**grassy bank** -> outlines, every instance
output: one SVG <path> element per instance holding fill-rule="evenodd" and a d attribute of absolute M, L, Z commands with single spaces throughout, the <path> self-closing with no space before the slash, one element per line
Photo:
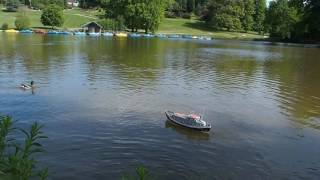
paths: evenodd
<path fill-rule="evenodd" d="M 215 31 L 210 28 L 206 27 L 204 23 L 199 21 L 195 19 L 184 19 L 178 18 L 180 19 L 165 18 L 162 23 L 161 23 L 158 31 L 159 33 L 174 34 L 176 33 L 180 34 L 201 35 L 211 36 L 215 38 L 230 39 L 261 39 L 264 37 L 255 32 L 244 33 L 236 32 L 219 31 Z"/>
<path fill-rule="evenodd" d="M 165 18 L 160 25 L 157 33 L 174 34 L 178 34 L 201 35 L 210 36 L 215 38 L 230 39 L 262 39 L 264 37 L 254 32 L 248 33 L 231 32 L 223 31 L 215 31 L 211 29 L 206 26 L 201 22 L 195 19 L 173 19 Z M 94 21 L 99 19 L 98 17 L 105 13 L 94 10 L 70 9 L 72 10 L 64 10 L 65 21 L 62 29 L 78 28 L 85 23 L 90 21 Z M 46 28 L 40 23 L 41 11 L 33 10 L 23 7 L 19 10 L 27 15 L 30 19 L 31 27 L 36 28 Z M 14 21 L 19 12 L 5 12 L 1 10 L 0 12 L 0 26 L 4 23 L 8 23 L 10 28 L 15 28 Z M 3 8 L 0 6 L 1 9 Z"/>
<path fill-rule="evenodd" d="M 65 21 L 63 27 L 61 28 L 78 28 L 82 25 L 87 22 L 96 20 L 98 19 L 98 15 L 103 14 L 103 12 L 93 11 L 89 11 L 78 9 L 72 9 L 68 10 L 64 10 Z M 4 23 L 8 23 L 8 24 L 10 28 L 14 28 L 15 27 L 14 22 L 17 15 L 22 12 L 22 13 L 26 14 L 30 19 L 31 27 L 44 27 L 41 22 L 40 19 L 41 15 L 41 11 L 35 10 L 31 10 L 27 8 L 22 7 L 20 10 L 21 12 L 5 12 L 1 10 L 0 13 L 0 26 Z"/>

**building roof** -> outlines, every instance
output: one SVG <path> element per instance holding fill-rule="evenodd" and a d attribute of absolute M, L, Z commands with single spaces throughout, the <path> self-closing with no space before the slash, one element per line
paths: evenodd
<path fill-rule="evenodd" d="M 99 28 L 103 28 L 103 26 L 98 23 L 94 21 L 92 21 L 87 23 L 86 23 L 81 26 L 83 28 L 87 27 L 92 24 L 93 24 L 99 27 Z"/>

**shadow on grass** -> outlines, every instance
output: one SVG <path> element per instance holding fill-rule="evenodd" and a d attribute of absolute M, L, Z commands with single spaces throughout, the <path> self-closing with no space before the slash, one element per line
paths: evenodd
<path fill-rule="evenodd" d="M 104 19 L 106 16 L 103 14 L 99 14 L 94 16 L 96 16 L 96 17 L 100 19 Z"/>
<path fill-rule="evenodd" d="M 15 13 L 19 11 L 16 9 L 16 10 L 2 9 L 3 12 Z"/>
<path fill-rule="evenodd" d="M 229 32 L 230 34 L 234 33 L 236 33 L 231 36 L 235 36 L 237 33 L 240 34 L 255 35 L 259 35 L 258 34 L 254 32 L 234 31 L 227 31 L 229 30 L 222 28 L 223 29 L 219 29 L 211 27 L 205 23 L 200 21 L 197 22 L 188 22 L 184 24 L 183 25 L 183 26 L 194 29 L 200 30 L 206 32 L 213 33 L 217 33 L 219 32 L 228 34 Z M 242 37 L 232 37 L 236 39 L 238 38 L 242 38 L 241 39 L 246 36 L 247 35 L 245 35 Z"/>
<path fill-rule="evenodd" d="M 208 25 L 203 22 L 188 22 L 182 25 L 189 28 L 191 28 L 203 31 L 212 32 L 217 30 L 213 28 L 208 26 Z"/>

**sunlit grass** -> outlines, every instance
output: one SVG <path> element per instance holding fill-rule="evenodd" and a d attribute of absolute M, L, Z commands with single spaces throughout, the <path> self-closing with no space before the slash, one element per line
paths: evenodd
<path fill-rule="evenodd" d="M 185 19 L 179 18 L 175 19 L 171 18 L 164 18 L 160 25 L 157 33 L 174 34 L 202 35 L 209 36 L 216 38 L 239 39 L 260 39 L 264 37 L 255 32 L 245 33 L 238 32 L 216 31 L 212 29 L 207 27 L 204 23 L 194 18 L 190 19 Z M 65 22 L 61 28 L 63 29 L 74 28 L 78 28 L 82 25 L 90 21 L 98 21 L 100 16 L 101 18 L 104 14 L 104 11 L 94 10 L 85 10 L 78 8 L 73 9 L 68 9 L 64 11 Z M 22 6 L 21 10 L 30 18 L 31 27 L 44 27 L 40 21 L 41 11 L 31 10 Z M 4 23 L 8 23 L 10 28 L 14 28 L 14 22 L 18 12 L 8 12 L 0 11 L 0 26 Z"/>
<path fill-rule="evenodd" d="M 255 32 L 243 33 L 239 32 L 217 31 L 207 27 L 204 23 L 196 19 L 169 18 L 165 18 L 161 24 L 160 25 L 158 31 L 158 33 L 172 34 L 180 34 L 199 35 L 203 35 L 210 36 L 214 38 L 218 38 L 237 39 L 260 39 L 264 37 Z"/>
<path fill-rule="evenodd" d="M 74 9 L 70 10 L 64 10 L 64 15 L 65 21 L 62 27 L 60 28 L 78 28 L 85 23 L 92 21 L 97 20 L 99 15 L 103 15 L 103 12 L 100 12 L 96 10 L 84 11 L 86 10 L 77 9 Z M 15 28 L 14 22 L 17 15 L 22 12 L 31 19 L 30 20 L 31 27 L 43 27 L 43 26 L 40 19 L 41 15 L 42 12 L 37 10 L 32 10 L 25 7 L 21 7 L 19 11 L 21 12 L 5 12 L 1 10 L 0 11 L 0 26 L 4 23 L 8 23 L 10 29 L 11 28 Z M 0 6 L 0 10 L 4 7 Z"/>

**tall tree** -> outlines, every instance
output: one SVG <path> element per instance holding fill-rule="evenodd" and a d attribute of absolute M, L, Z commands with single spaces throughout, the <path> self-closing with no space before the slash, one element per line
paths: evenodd
<path fill-rule="evenodd" d="M 254 0 L 244 0 L 241 2 L 240 0 L 240 4 L 242 7 L 242 11 L 243 9 L 241 21 L 242 27 L 246 32 L 253 29 L 253 22 L 254 24 L 253 16 L 255 11 L 255 7 Z"/>
<path fill-rule="evenodd" d="M 187 12 L 193 12 L 195 9 L 195 0 L 187 0 L 187 10 L 186 8 Z"/>
<path fill-rule="evenodd" d="M 287 0 L 278 0 L 270 2 L 270 4 L 267 13 L 266 20 L 266 24 L 271 36 L 280 38 L 285 39 L 289 39 L 291 38 L 291 34 L 294 26 L 299 20 L 297 10 L 293 8 L 289 7 L 288 2 Z"/>
<path fill-rule="evenodd" d="M 260 35 L 264 30 L 264 24 L 266 9 L 266 0 L 255 0 L 255 9 L 253 17 L 254 21 L 253 29 L 259 33 Z"/>
<path fill-rule="evenodd" d="M 203 10 L 202 20 L 203 20 L 209 25 L 217 29 L 221 29 L 234 30 L 240 30 L 241 28 L 241 22 L 240 20 L 242 16 L 242 12 L 241 7 L 238 1 L 230 0 L 210 0 L 207 5 L 204 11 Z"/>
<path fill-rule="evenodd" d="M 305 34 L 306 30 L 305 24 L 303 21 L 304 12 L 305 12 L 304 0 L 289 0 L 288 2 L 288 6 L 293 10 L 295 10 L 296 14 L 296 21 L 293 25 L 292 23 L 291 38 L 291 39 L 298 40 L 298 41 L 302 40 Z"/>
<path fill-rule="evenodd" d="M 55 26 L 61 27 L 62 26 L 64 21 L 63 14 L 63 9 L 59 6 L 52 4 L 48 6 L 43 10 L 41 17 L 41 21 L 43 25 L 47 26 L 51 26 L 53 30 L 54 25 Z"/>
<path fill-rule="evenodd" d="M 314 39 L 319 41 L 320 39 L 320 1 L 318 0 L 307 0 L 306 3 L 305 11 L 304 16 L 304 22 L 306 29 L 308 37 L 309 38 L 314 38 Z"/>
<path fill-rule="evenodd" d="M 167 0 L 110 0 L 107 6 L 106 12 L 108 18 L 116 18 L 119 16 L 123 16 L 125 19 L 125 23 L 127 27 L 134 31 L 141 29 L 145 30 L 146 32 L 151 31 L 155 31 L 158 27 L 162 18 L 164 15 L 164 11 L 167 6 Z"/>

